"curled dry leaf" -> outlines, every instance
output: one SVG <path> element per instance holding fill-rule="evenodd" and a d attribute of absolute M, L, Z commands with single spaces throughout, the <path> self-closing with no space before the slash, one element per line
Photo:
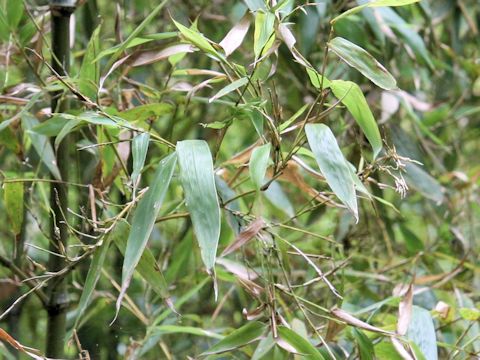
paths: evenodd
<path fill-rule="evenodd" d="M 242 313 L 245 319 L 250 321 L 259 319 L 263 314 L 264 308 L 265 310 L 265 305 L 263 304 L 251 311 L 249 311 L 245 308 L 243 308 Z"/>
<path fill-rule="evenodd" d="M 217 260 L 217 264 L 221 265 L 229 272 L 243 279 L 250 280 L 255 280 L 258 276 L 255 272 L 249 269 L 243 265 L 239 263 L 223 258 L 218 258 Z"/>
<path fill-rule="evenodd" d="M 397 333 L 402 336 L 406 334 L 412 317 L 413 293 L 413 286 L 414 285 L 410 284 L 402 300 L 399 305 L 399 312 L 397 326 Z"/>
<path fill-rule="evenodd" d="M 219 44 L 224 50 L 227 57 L 235 51 L 242 43 L 248 31 L 250 24 L 249 14 L 247 13 L 227 34 L 223 40 Z"/>
<path fill-rule="evenodd" d="M 334 308 L 330 311 L 332 315 L 350 325 L 366 330 L 378 333 L 389 336 L 395 336 L 394 332 L 387 331 L 377 327 L 371 325 L 357 318 L 343 310 L 339 308 Z"/>
<path fill-rule="evenodd" d="M 0 341 L 2 342 L 6 342 L 17 350 L 31 357 L 32 358 L 40 360 L 47 360 L 49 359 L 45 357 L 40 355 L 35 354 L 34 352 L 38 352 L 38 350 L 32 349 L 22 345 L 4 330 L 0 328 Z"/>
<path fill-rule="evenodd" d="M 265 226 L 265 222 L 262 218 L 258 218 L 252 222 L 240 233 L 238 235 L 233 243 L 232 243 L 223 251 L 221 256 L 225 256 L 235 251 L 247 243 L 257 235 L 261 229 Z"/>
<path fill-rule="evenodd" d="M 405 348 L 400 341 L 396 338 L 393 338 L 392 336 L 391 341 L 395 349 L 402 358 L 402 359 L 407 360 L 415 360 Z"/>
<path fill-rule="evenodd" d="M 451 309 L 450 305 L 442 301 L 439 301 L 436 305 L 434 310 L 437 312 L 442 319 L 446 319 L 448 318 L 450 313 L 451 313 Z"/>
<path fill-rule="evenodd" d="M 170 46 L 160 51 L 150 51 L 142 53 L 133 61 L 132 66 L 135 67 L 141 66 L 154 63 L 161 60 L 165 59 L 171 56 L 183 53 L 191 53 L 195 51 L 194 46 L 189 44 L 179 44 Z"/>
<path fill-rule="evenodd" d="M 244 278 L 238 277 L 237 279 L 239 283 L 252 297 L 256 298 L 260 298 L 261 295 L 264 289 L 259 285 L 253 281 Z"/>

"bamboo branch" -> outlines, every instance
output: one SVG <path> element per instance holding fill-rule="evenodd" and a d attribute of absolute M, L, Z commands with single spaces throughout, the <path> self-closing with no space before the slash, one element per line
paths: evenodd
<path fill-rule="evenodd" d="M 46 357 L 64 358 L 64 343 L 66 332 L 66 314 L 68 303 L 68 294 L 66 288 L 66 282 L 63 277 L 49 282 L 48 293 L 49 298 L 46 308 L 48 315 L 46 341 Z M 52 22 L 52 68 L 62 76 L 68 75 L 70 60 L 70 18 L 75 9 L 75 0 L 50 0 L 50 7 Z M 66 221 L 60 221 L 67 212 L 68 206 L 68 186 L 64 183 L 51 183 L 51 230 L 50 249 L 53 253 L 65 249 L 67 245 L 68 235 L 68 229 Z M 57 164 L 63 181 L 68 182 L 68 175 L 70 144 L 69 136 L 67 136 L 60 145 L 56 155 Z M 69 108 L 69 104 L 62 90 L 52 93 L 51 107 L 53 112 L 66 112 Z M 48 267 L 50 272 L 59 272 L 67 265 L 64 258 L 50 255 Z"/>

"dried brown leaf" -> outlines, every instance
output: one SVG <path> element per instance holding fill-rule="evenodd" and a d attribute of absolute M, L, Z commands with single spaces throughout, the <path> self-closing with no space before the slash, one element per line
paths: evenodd
<path fill-rule="evenodd" d="M 397 326 L 397 333 L 402 336 L 406 334 L 412 317 L 413 293 L 413 288 L 412 284 L 410 284 L 402 300 L 399 305 L 399 312 Z"/>
<path fill-rule="evenodd" d="M 225 248 L 221 255 L 222 257 L 232 253 L 247 243 L 257 235 L 261 229 L 265 226 L 265 222 L 262 218 L 258 218 L 252 222 L 241 232 L 237 236 L 234 242 Z"/>
<path fill-rule="evenodd" d="M 190 53 L 195 51 L 194 46 L 189 44 L 179 44 L 171 46 L 166 48 L 159 51 L 150 51 L 141 53 L 133 62 L 131 65 L 135 67 L 151 64 L 167 58 L 173 55 L 176 55 L 182 53 Z"/>
<path fill-rule="evenodd" d="M 231 54 L 240 46 L 244 39 L 248 31 L 250 24 L 250 15 L 247 13 L 227 34 L 223 40 L 219 44 L 224 50 L 227 57 Z"/>
<path fill-rule="evenodd" d="M 369 324 L 357 318 L 343 310 L 339 308 L 333 308 L 330 313 L 337 318 L 345 322 L 350 325 L 366 330 L 386 335 L 391 336 L 395 335 L 393 332 L 387 331 Z"/>

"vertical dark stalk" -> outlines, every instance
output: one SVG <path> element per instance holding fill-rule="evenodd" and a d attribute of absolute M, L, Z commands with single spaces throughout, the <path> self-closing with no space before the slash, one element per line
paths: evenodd
<path fill-rule="evenodd" d="M 48 316 L 46 342 L 46 356 L 53 358 L 62 358 L 64 354 L 64 343 L 66 331 L 66 314 L 68 303 L 68 297 L 65 277 L 53 279 L 49 285 L 48 292 L 49 300 L 46 308 Z M 50 4 L 52 27 L 52 67 L 61 77 L 68 74 L 70 60 L 70 17 L 75 8 L 75 0 L 51 0 Z M 62 253 L 67 246 L 68 230 L 64 217 L 67 213 L 68 201 L 68 186 L 64 183 L 52 183 L 51 190 L 51 203 L 52 213 L 50 250 L 55 253 Z M 70 143 L 68 137 L 61 142 L 56 155 L 57 165 L 63 180 L 68 182 L 68 174 Z M 51 107 L 53 112 L 64 112 L 68 110 L 69 106 L 68 100 L 63 95 L 63 91 L 52 93 Z M 61 270 L 65 265 L 64 258 L 50 255 L 48 269 L 53 272 Z"/>
<path fill-rule="evenodd" d="M 98 24 L 98 9 L 97 0 L 87 0 L 84 5 L 82 9 L 82 20 L 85 32 L 86 40 L 90 39 L 94 31 Z"/>

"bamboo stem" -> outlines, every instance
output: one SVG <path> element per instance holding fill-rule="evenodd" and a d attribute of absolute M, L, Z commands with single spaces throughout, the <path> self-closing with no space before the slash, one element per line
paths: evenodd
<path fill-rule="evenodd" d="M 46 308 L 48 316 L 46 339 L 46 356 L 52 358 L 64 358 L 64 344 L 66 332 L 66 314 L 68 303 L 68 295 L 66 287 L 66 279 L 62 277 L 51 279 L 48 289 L 48 302 Z M 69 0 L 64 1 L 56 0 L 51 0 L 50 6 L 52 21 L 52 67 L 59 75 L 64 76 L 68 74 L 70 59 L 70 17 L 75 9 L 73 1 Z M 52 211 L 51 216 L 51 235 L 50 250 L 54 253 L 58 252 L 62 253 L 67 246 L 68 232 L 66 221 L 62 215 L 68 213 L 68 186 L 64 183 L 51 183 L 51 198 L 50 203 Z M 63 181 L 68 182 L 68 174 L 70 143 L 68 135 L 59 146 L 56 156 L 57 164 Z M 51 105 L 52 112 L 64 112 L 68 110 L 69 104 L 62 91 L 52 93 Z M 59 272 L 66 264 L 62 257 L 50 256 L 48 267 L 50 272 Z"/>

